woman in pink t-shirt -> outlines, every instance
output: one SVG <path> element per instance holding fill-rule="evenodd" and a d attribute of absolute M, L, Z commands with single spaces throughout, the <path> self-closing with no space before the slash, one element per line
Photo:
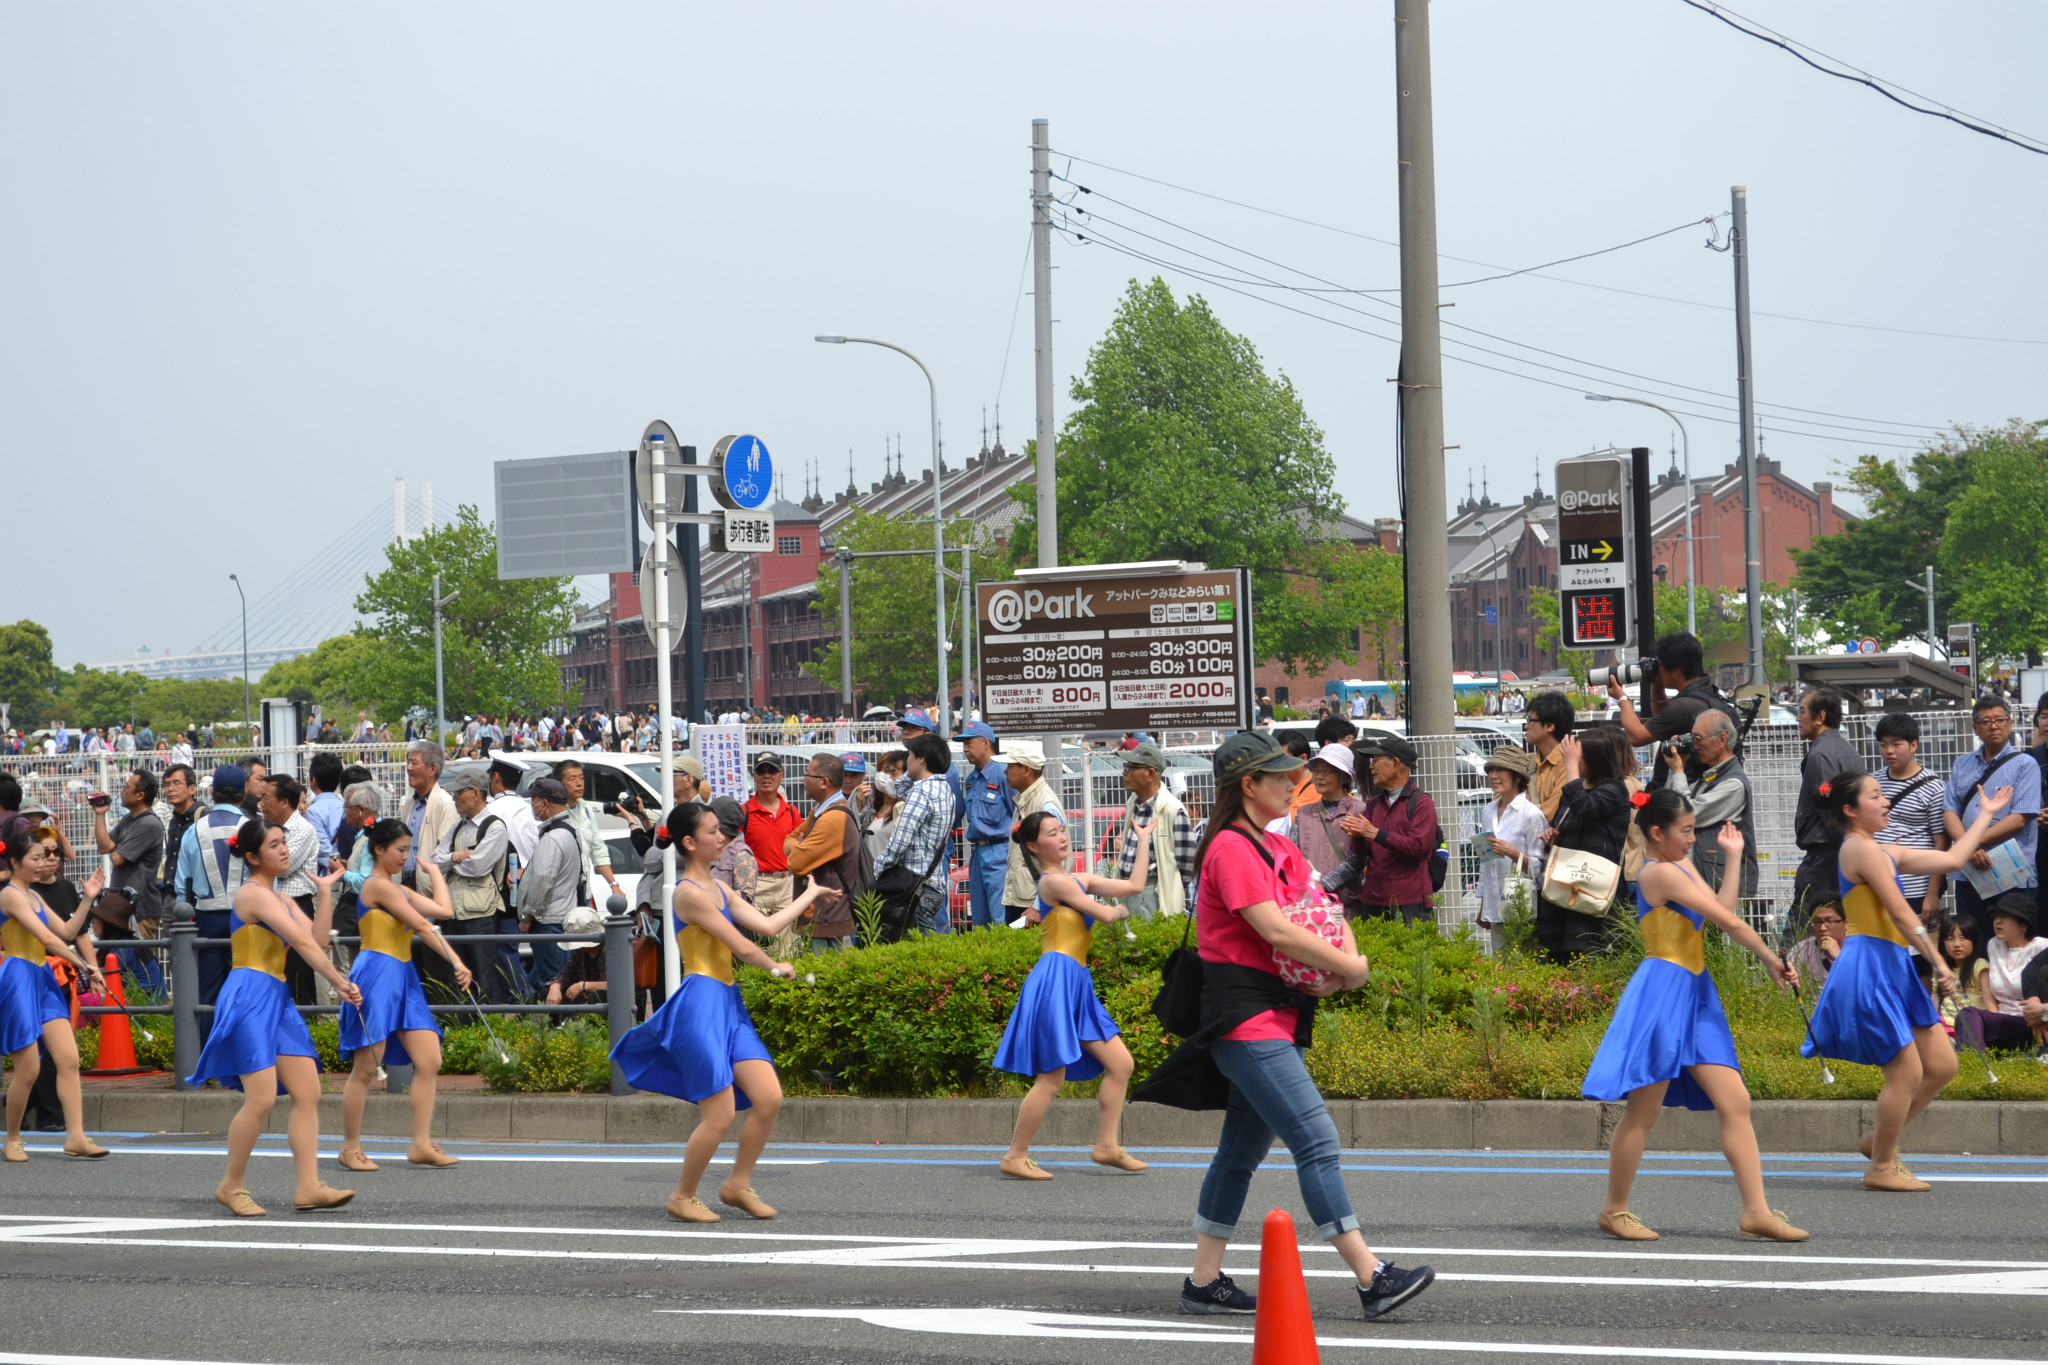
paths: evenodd
<path fill-rule="evenodd" d="M 1427 1265 L 1403 1271 L 1375 1257 L 1361 1233 L 1341 1177 L 1339 1133 L 1304 1064 L 1316 997 L 1364 985 L 1369 970 L 1346 926 L 1341 947 L 1289 919 L 1286 908 L 1300 902 L 1315 874 L 1298 848 L 1282 835 L 1264 832 L 1286 812 L 1301 759 L 1288 754 L 1267 732 L 1251 731 L 1228 738 L 1215 754 L 1216 800 L 1198 856 L 1197 941 L 1204 977 L 1202 1029 L 1185 1047 L 1208 1046 L 1209 1061 L 1228 1083 L 1226 1118 L 1218 1148 L 1202 1184 L 1194 1223 L 1198 1241 L 1193 1273 L 1184 1283 L 1180 1305 L 1186 1313 L 1249 1313 L 1257 1303 L 1221 1272 L 1224 1252 L 1238 1221 L 1251 1178 L 1278 1135 L 1294 1158 L 1303 1199 L 1317 1229 L 1355 1272 L 1364 1316 L 1378 1318 L 1426 1289 L 1435 1277 Z M 1326 974 L 1321 983 L 1294 991 L 1277 973 L 1275 951 Z"/>

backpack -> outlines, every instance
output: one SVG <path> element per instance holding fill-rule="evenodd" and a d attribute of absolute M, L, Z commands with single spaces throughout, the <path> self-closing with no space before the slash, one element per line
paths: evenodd
<path fill-rule="evenodd" d="M 1440 819 L 1434 826 L 1435 846 L 1427 861 L 1428 871 L 1432 893 L 1441 892 L 1446 883 L 1449 865 L 1449 851 L 1445 843 Z M 1416 802 L 1421 794 L 1420 786 L 1412 783 L 1404 799 L 1411 817 Z"/>
<path fill-rule="evenodd" d="M 575 904 L 587 906 L 589 898 L 588 885 L 582 871 L 582 846 L 580 833 L 565 813 L 552 818 L 540 827 L 536 840 L 536 852 L 540 841 L 553 832 L 559 831 L 569 834 L 574 845 L 573 854 L 577 870 L 577 879 Z"/>

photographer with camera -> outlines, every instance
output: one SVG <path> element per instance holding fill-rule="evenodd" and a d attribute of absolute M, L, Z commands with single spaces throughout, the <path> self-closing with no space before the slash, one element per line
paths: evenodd
<path fill-rule="evenodd" d="M 1652 647 L 1651 656 L 1637 667 L 1655 668 L 1650 717 L 1639 717 L 1623 683 L 1635 681 L 1634 670 L 1627 666 L 1605 670 L 1609 696 L 1619 704 L 1619 724 L 1632 745 L 1660 744 L 1692 733 L 1699 717 L 1710 710 L 1724 714 L 1732 724 L 1738 720 L 1733 706 L 1704 674 L 1704 649 L 1698 638 L 1686 632 L 1671 632 L 1659 638 Z M 1690 756 L 1684 764 L 1687 781 L 1699 781 L 1705 765 Z"/>
<path fill-rule="evenodd" d="M 1719 827 L 1732 821 L 1744 836 L 1738 896 L 1746 900 L 1756 895 L 1759 872 L 1750 785 L 1736 751 L 1739 735 L 1736 723 L 1718 709 L 1700 712 L 1689 734 L 1674 737 L 1663 753 L 1666 770 L 1659 783 L 1690 799 L 1696 823 L 1691 859 L 1709 888 L 1718 892 L 1726 872 L 1725 857 L 1718 841 Z M 1688 776 L 1688 769 L 1696 764 L 1700 770 L 1697 776 Z"/>

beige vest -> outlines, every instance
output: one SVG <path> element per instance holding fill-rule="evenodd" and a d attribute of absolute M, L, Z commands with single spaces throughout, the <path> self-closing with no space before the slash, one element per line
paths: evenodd
<path fill-rule="evenodd" d="M 1035 903 L 1037 892 L 1037 880 L 1030 871 L 1022 848 L 1012 840 L 1008 846 L 1008 859 L 1004 892 L 1004 902 L 1006 906 L 1027 907 Z M 1042 775 L 1016 797 L 1015 818 L 1019 822 L 1029 815 L 1044 809 L 1052 802 L 1053 793 Z"/>
<path fill-rule="evenodd" d="M 1172 830 L 1175 817 L 1182 811 L 1182 806 L 1163 784 L 1153 800 L 1155 822 L 1152 833 L 1151 866 L 1159 897 L 1159 915 L 1176 915 L 1185 912 L 1185 889 L 1173 851 Z M 1132 825 L 1137 798 L 1127 800 L 1124 817 L 1126 837 Z"/>

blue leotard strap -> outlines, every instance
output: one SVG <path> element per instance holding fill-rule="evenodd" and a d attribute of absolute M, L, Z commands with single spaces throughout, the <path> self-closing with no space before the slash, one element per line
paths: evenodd
<path fill-rule="evenodd" d="M 713 885 L 718 891 L 721 912 L 728 921 L 732 921 L 730 901 L 724 884 L 714 881 Z M 672 906 L 671 913 L 677 932 L 688 926 L 686 922 Z M 688 884 L 701 890 L 709 889 L 689 878 L 678 878 L 679 884 Z"/>

